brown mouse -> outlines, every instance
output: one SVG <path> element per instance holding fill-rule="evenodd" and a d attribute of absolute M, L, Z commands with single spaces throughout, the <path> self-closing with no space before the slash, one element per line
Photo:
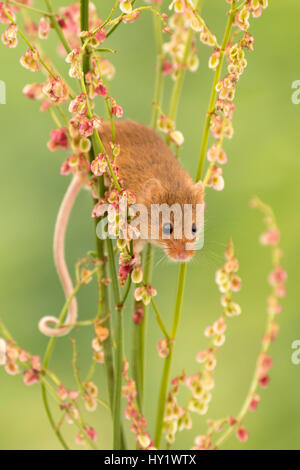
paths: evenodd
<path fill-rule="evenodd" d="M 170 259 L 176 261 L 189 261 L 195 253 L 195 243 L 199 234 L 203 227 L 199 226 L 200 222 L 196 218 L 196 206 L 200 204 L 203 209 L 203 187 L 201 181 L 195 184 L 190 176 L 180 163 L 164 140 L 151 128 L 143 124 L 128 120 L 115 123 L 116 142 L 120 145 L 120 152 L 116 159 L 116 163 L 122 183 L 122 187 L 129 190 L 135 195 L 137 203 L 145 205 L 148 210 L 148 238 L 143 240 L 157 245 L 162 248 Z M 157 238 L 152 238 L 150 214 L 151 214 L 151 206 L 165 204 L 177 208 L 180 212 L 170 213 L 170 220 L 166 221 L 160 215 L 158 234 Z M 111 123 L 105 122 L 99 133 L 106 152 L 111 155 Z M 182 233 L 176 232 L 175 227 L 179 217 L 181 217 Z M 187 233 L 183 230 L 185 223 L 190 224 Z M 184 205 L 188 209 L 184 214 Z"/>
<path fill-rule="evenodd" d="M 133 121 L 115 122 L 116 140 L 120 145 L 120 152 L 116 159 L 116 163 L 123 189 L 128 189 L 135 195 L 137 203 L 147 208 L 148 213 L 147 218 L 142 220 L 142 234 L 147 227 L 150 236 L 142 238 L 142 242 L 149 242 L 157 245 L 162 248 L 171 260 L 185 262 L 191 259 L 195 252 L 195 245 L 199 234 L 203 229 L 203 217 L 199 220 L 197 210 L 199 206 L 203 209 L 203 187 L 201 181 L 195 184 L 189 175 L 183 168 L 164 140 L 150 127 Z M 65 260 L 65 235 L 71 211 L 80 189 L 87 181 L 85 176 L 77 172 L 74 175 L 61 204 L 57 218 L 54 237 L 54 258 L 56 267 L 67 299 L 72 295 L 74 287 Z M 64 324 L 58 327 L 59 323 L 58 318 L 51 316 L 44 316 L 39 323 L 39 330 L 47 336 L 60 336 L 68 334 L 76 322 L 77 316 L 77 302 L 75 296 L 70 303 L 67 317 Z M 104 123 L 99 133 L 107 154 L 111 155 L 111 123 Z M 158 213 L 159 218 L 153 223 L 151 209 L 157 205 L 164 205 L 168 208 L 175 208 L 174 212 L 169 213 L 167 221 Z M 153 225 L 157 229 L 156 237 L 152 236 Z M 135 249 L 141 248 L 142 243 L 135 243 Z M 189 209 L 185 212 L 185 205 Z M 177 230 L 178 227 L 185 230 Z"/>

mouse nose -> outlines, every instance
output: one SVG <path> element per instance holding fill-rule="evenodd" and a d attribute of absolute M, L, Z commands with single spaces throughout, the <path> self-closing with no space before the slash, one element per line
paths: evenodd
<path fill-rule="evenodd" d="M 184 261 L 189 259 L 192 256 L 187 252 L 181 252 L 177 254 L 176 259 L 180 261 Z"/>

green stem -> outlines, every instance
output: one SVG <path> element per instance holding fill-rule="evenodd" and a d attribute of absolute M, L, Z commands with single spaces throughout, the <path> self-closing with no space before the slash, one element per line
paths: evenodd
<path fill-rule="evenodd" d="M 133 324 L 133 347 L 132 351 L 133 375 L 136 383 L 137 391 L 137 400 L 140 411 L 142 412 L 144 396 L 145 374 L 145 345 L 146 341 L 147 313 L 148 307 L 144 306 L 144 315 L 141 324 Z M 162 47 L 163 44 L 160 20 L 156 14 L 153 19 L 157 53 L 156 74 L 154 97 L 154 103 L 151 122 L 151 126 L 156 129 L 158 117 L 158 107 L 161 104 L 163 92 L 163 85 L 162 62 L 163 64 Z M 147 285 L 151 283 L 153 262 L 153 248 L 149 243 L 147 246 L 144 263 L 144 281 Z M 160 7 L 158 4 L 157 8 L 157 12 L 160 12 Z"/>
<path fill-rule="evenodd" d="M 80 21 L 81 31 L 88 31 L 89 27 L 89 0 L 83 0 L 81 1 L 80 2 Z M 90 61 L 90 57 L 89 53 L 85 48 L 82 61 L 83 73 L 85 74 L 89 71 Z M 83 39 L 82 42 L 84 42 Z"/>
<path fill-rule="evenodd" d="M 117 375 L 115 375 L 113 360 L 112 330 L 109 312 L 109 292 L 108 287 L 104 286 L 102 291 L 103 297 L 102 302 L 103 314 L 107 319 L 104 325 L 109 329 L 109 336 L 104 343 L 104 353 L 110 405 L 114 424 L 114 442 L 116 438 L 118 442 L 118 448 L 120 448 L 120 443 L 122 439 L 122 431 L 120 425 L 120 409 L 116 414 L 116 393 L 119 398 L 119 404 L 121 400 L 122 370 L 122 350 L 121 353 L 121 379 L 118 381 L 119 365 L 119 361 L 117 361 Z M 81 22 L 81 30 L 88 31 L 89 19 L 89 0 L 80 0 Z M 93 160 L 100 150 L 106 152 L 97 131 L 94 131 L 92 138 L 93 147 L 90 153 L 90 159 Z M 104 243 L 96 236 L 97 250 L 99 258 L 104 261 Z M 90 64 L 88 52 L 85 50 L 83 57 L 83 74 L 87 73 Z M 81 83 L 83 91 L 86 95 L 88 112 L 91 118 L 91 111 L 86 89 L 85 79 L 82 76 Z M 109 253 L 109 261 L 111 268 L 114 262 L 111 252 L 112 249 L 111 240 L 108 240 L 107 245 Z M 99 179 L 100 197 L 104 197 L 105 188 L 104 188 L 103 177 Z M 116 289 L 117 276 L 115 275 L 113 279 L 114 288 Z M 106 267 L 104 263 L 102 272 L 106 278 Z M 99 220 L 95 220 L 95 227 L 97 227 Z M 115 424 L 115 418 L 118 412 L 118 417 Z M 116 303 L 119 303 L 119 296 L 118 299 Z M 117 425 L 117 431 L 115 428 Z M 117 290 L 118 292 L 118 283 Z"/>
<path fill-rule="evenodd" d="M 108 287 L 104 283 L 101 287 L 102 291 L 102 298 L 100 298 L 100 293 L 101 291 L 99 287 L 99 309 L 101 304 L 102 312 L 102 317 L 107 319 L 103 323 L 103 327 L 107 328 L 109 332 L 109 336 L 103 343 L 104 358 L 106 373 L 108 391 L 110 407 L 112 416 L 113 416 L 114 385 L 114 373 L 113 354 L 112 331 L 111 321 L 109 313 L 110 312 L 109 297 L 109 291 Z M 96 236 L 97 254 L 99 259 L 103 260 L 103 264 L 101 268 L 101 272 L 98 273 L 98 282 L 100 287 L 101 280 L 101 276 L 107 279 L 107 270 L 104 258 L 104 246 L 102 241 Z M 95 221 L 95 235 L 96 233 L 96 228 L 99 221 L 97 218 Z"/>
<path fill-rule="evenodd" d="M 42 397 L 43 402 L 46 413 L 51 426 L 52 427 L 64 450 L 70 450 L 61 433 L 57 428 L 56 423 L 55 423 L 50 409 L 48 399 L 46 387 L 44 383 L 41 383 Z"/>
<path fill-rule="evenodd" d="M 104 48 L 98 48 L 93 50 L 95 51 L 93 52 L 109 53 L 116 54 L 117 52 L 117 50 L 116 49 Z"/>
<path fill-rule="evenodd" d="M 180 319 L 182 306 L 184 289 L 186 276 L 186 272 L 187 266 L 185 262 L 180 265 L 178 280 L 178 285 L 173 321 L 171 333 L 170 343 L 169 350 L 169 354 L 165 360 L 163 373 L 161 381 L 159 400 L 158 404 L 156 425 L 155 440 L 155 446 L 158 450 L 160 447 L 164 415 L 168 387 L 170 376 L 170 374 L 174 344 Z"/>
<path fill-rule="evenodd" d="M 147 316 L 148 307 L 144 305 L 144 312 L 142 320 L 140 324 L 133 323 L 132 358 L 133 377 L 136 383 L 137 395 L 137 401 L 140 412 L 143 410 L 144 393 L 145 375 L 145 352 L 146 338 Z M 148 243 L 146 250 L 144 262 L 144 283 L 147 284 L 151 283 L 153 259 L 153 251 L 152 246 Z"/>
<path fill-rule="evenodd" d="M 237 1 L 233 0 L 232 7 L 228 19 L 222 43 L 220 52 L 220 56 L 218 65 L 215 72 L 211 93 L 208 107 L 208 111 L 206 116 L 200 152 L 198 167 L 196 177 L 196 181 L 200 180 L 202 176 L 204 165 L 209 133 L 210 125 L 212 114 L 214 110 L 217 93 L 216 86 L 220 79 L 225 52 L 226 47 L 228 42 L 236 11 L 236 2 Z"/>
<path fill-rule="evenodd" d="M 58 36 L 64 48 L 67 53 L 70 53 L 72 49 L 63 33 L 61 28 L 56 17 L 52 8 L 51 0 L 45 0 L 46 5 L 48 10 L 51 15 L 51 20 L 53 28 L 55 29 Z"/>
<path fill-rule="evenodd" d="M 161 316 L 153 299 L 152 297 L 151 299 L 151 303 L 156 315 L 156 318 L 162 332 L 167 339 L 170 340 L 170 337 L 164 324 Z"/>
<path fill-rule="evenodd" d="M 158 449 L 160 447 L 165 406 L 170 375 L 170 374 L 174 344 L 180 319 L 186 274 L 186 263 L 180 265 L 178 279 L 176 299 L 171 336 L 169 354 L 165 360 L 161 382 L 159 399 L 157 413 L 155 440 L 155 445 Z M 185 76 L 185 69 L 194 33 L 195 32 L 191 29 L 188 34 L 187 41 L 185 47 L 183 59 L 183 66 L 179 73 L 179 75 L 174 85 L 170 103 L 169 116 L 171 119 L 175 120 L 177 115 L 179 100 Z M 198 10 L 201 6 L 202 0 L 197 0 L 195 10 Z"/>
<path fill-rule="evenodd" d="M 119 284 L 116 269 L 113 249 L 112 240 L 108 238 L 106 241 L 108 252 L 108 257 L 112 282 L 112 288 L 114 297 L 114 301 L 117 309 L 117 316 L 116 323 L 117 321 L 116 334 L 116 344 L 117 348 L 116 353 L 116 372 L 115 377 L 114 400 L 114 404 L 113 408 L 114 412 L 113 421 L 113 446 L 114 450 L 119 450 L 122 448 L 121 441 L 121 407 L 122 385 L 123 361 L 123 334 L 124 336 L 123 327 L 123 307 L 118 307 L 121 303 L 120 299 Z"/>
<path fill-rule="evenodd" d="M 132 280 L 130 276 L 129 278 L 124 295 L 119 305 L 119 308 L 122 308 L 124 306 L 129 294 L 132 283 Z"/>

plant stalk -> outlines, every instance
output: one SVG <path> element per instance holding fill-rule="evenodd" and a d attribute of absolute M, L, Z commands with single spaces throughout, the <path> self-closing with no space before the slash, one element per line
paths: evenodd
<path fill-rule="evenodd" d="M 209 102 L 208 109 L 206 116 L 200 151 L 199 160 L 196 176 L 196 181 L 199 181 L 202 177 L 205 160 L 207 146 L 209 133 L 210 125 L 211 120 L 215 105 L 217 94 L 216 86 L 220 79 L 224 58 L 226 48 L 235 16 L 236 10 L 236 2 L 237 1 L 233 0 L 232 7 L 228 19 L 222 43 L 220 53 L 219 63 L 218 64 L 215 73 L 212 88 Z"/>

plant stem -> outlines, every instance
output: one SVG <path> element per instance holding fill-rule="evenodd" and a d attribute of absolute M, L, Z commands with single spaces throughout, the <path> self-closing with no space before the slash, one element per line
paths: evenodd
<path fill-rule="evenodd" d="M 184 263 L 180 265 L 178 277 L 176 300 L 170 341 L 169 354 L 165 360 L 161 382 L 160 391 L 157 414 L 155 438 L 155 445 L 158 449 L 160 447 L 165 406 L 166 400 L 172 360 L 173 349 L 181 314 L 187 266 Z M 183 84 L 185 73 L 185 68 L 189 53 L 194 32 L 191 28 L 188 35 L 183 58 L 183 66 L 174 85 L 170 103 L 169 116 L 171 119 L 175 120 L 177 115 L 179 100 Z M 201 6 L 203 0 L 197 0 L 195 10 L 198 10 Z"/>
<path fill-rule="evenodd" d="M 50 409 L 48 401 L 47 392 L 45 384 L 41 382 L 42 398 L 45 410 L 49 421 L 51 426 L 64 449 L 65 450 L 70 450 L 61 433 L 57 428 L 56 423 L 55 423 L 51 412 Z"/>
<path fill-rule="evenodd" d="M 207 146 L 209 133 L 210 125 L 212 114 L 214 110 L 217 93 L 216 86 L 220 79 L 225 52 L 226 47 L 228 42 L 236 11 L 236 2 L 237 1 L 233 0 L 231 10 L 228 19 L 222 43 L 220 51 L 220 55 L 219 62 L 216 69 L 213 82 L 209 103 L 207 112 L 205 122 L 200 151 L 199 160 L 196 177 L 196 181 L 200 180 L 202 176 L 204 165 Z"/>
<path fill-rule="evenodd" d="M 124 305 L 128 297 L 132 283 L 132 280 L 130 276 L 129 279 L 127 282 L 127 286 L 123 297 L 119 305 L 119 308 L 122 308 Z"/>
<path fill-rule="evenodd" d="M 137 393 L 137 401 L 140 411 L 142 413 L 144 396 L 145 374 L 145 345 L 146 341 L 147 313 L 148 307 L 144 306 L 144 313 L 141 324 L 133 324 L 133 343 L 132 354 L 133 376 L 136 383 Z M 154 94 L 154 103 L 151 121 L 151 126 L 156 129 L 158 117 L 158 107 L 161 104 L 163 92 L 163 82 L 162 65 L 163 63 L 162 48 L 163 43 L 162 38 L 162 31 L 160 25 L 160 20 L 156 14 L 153 19 L 157 53 L 156 74 Z M 145 284 L 150 284 L 152 276 L 153 256 L 153 249 L 150 243 L 148 244 L 146 250 L 144 265 L 144 280 Z M 157 12 L 160 13 L 160 7 L 158 4 L 157 8 Z"/>
<path fill-rule="evenodd" d="M 110 319 L 110 314 L 104 325 L 109 329 L 109 336 L 104 343 L 104 352 L 110 404 L 114 425 L 113 434 L 114 444 L 116 440 L 117 449 L 121 449 L 122 432 L 120 424 L 120 406 L 121 396 L 122 374 L 122 367 L 123 353 L 121 348 L 120 354 L 121 356 L 121 367 L 120 364 L 120 358 L 117 354 L 116 371 L 114 371 L 113 360 L 112 331 Z M 109 256 L 109 262 L 112 273 L 113 285 L 116 304 L 120 303 L 118 292 L 118 282 L 115 269 L 111 240 L 109 238 L 107 245 Z M 88 31 L 89 19 L 89 0 L 80 0 L 81 24 L 81 30 Z M 89 156 L 92 161 L 99 152 L 99 148 L 105 152 L 102 142 L 97 131 L 95 129 L 92 139 L 93 146 Z M 107 287 L 103 285 L 103 315 L 106 316 L 109 311 L 109 291 Z M 99 240 L 96 234 L 97 251 L 99 258 L 104 260 L 104 246 L 103 241 Z M 89 59 L 89 55 L 85 48 L 83 59 L 83 74 L 87 73 L 90 64 Z M 91 117 L 91 110 L 89 104 L 89 100 L 86 89 L 85 78 L 82 76 L 81 83 L 83 91 L 86 95 L 89 116 Z M 117 346 L 122 348 L 122 344 L 119 344 L 120 336 L 122 342 L 122 323 L 119 322 L 117 333 Z M 99 180 L 100 197 L 104 197 L 105 188 L 104 187 L 103 176 Z M 104 263 L 103 267 L 106 278 L 106 268 Z M 95 220 L 96 226 L 99 220 Z"/>
<path fill-rule="evenodd" d="M 99 295 L 99 306 L 101 304 L 103 318 L 108 317 L 103 323 L 103 327 L 107 328 L 109 332 L 108 338 L 104 341 L 103 345 L 104 355 L 104 360 L 106 372 L 107 383 L 110 407 L 112 416 L 113 416 L 114 385 L 114 370 L 113 355 L 112 332 L 111 320 L 109 314 L 110 310 L 109 295 L 109 291 L 108 287 L 104 283 L 101 287 L 102 291 L 102 300 Z M 98 282 L 100 287 L 101 280 L 101 276 L 107 279 L 107 271 L 105 261 L 103 240 L 102 242 L 96 235 L 96 239 L 97 253 L 99 259 L 103 260 L 104 264 L 102 266 L 101 272 L 98 273 Z M 99 219 L 95 219 L 95 235 L 96 233 L 96 229 Z M 99 287 L 99 294 L 101 291 Z"/>
<path fill-rule="evenodd" d="M 63 33 L 61 28 L 56 17 L 52 8 L 51 0 L 45 0 L 46 5 L 48 10 L 51 15 L 51 20 L 53 28 L 55 29 L 58 36 L 64 48 L 67 53 L 70 53 L 72 49 Z"/>
<path fill-rule="evenodd" d="M 164 324 L 161 316 L 153 299 L 152 297 L 151 299 L 151 303 L 156 315 L 156 318 L 162 332 L 167 339 L 170 340 L 170 337 Z"/>
<path fill-rule="evenodd" d="M 120 450 L 122 446 L 121 445 L 121 405 L 123 364 L 123 306 L 118 307 L 121 303 L 120 299 L 119 286 L 115 263 L 112 241 L 109 237 L 106 241 L 108 252 L 108 257 L 112 281 L 112 285 L 114 300 L 117 310 L 116 343 L 117 347 L 116 356 L 116 368 L 114 394 L 114 404 L 113 409 L 114 413 L 113 420 L 113 446 L 114 450 Z"/>
<path fill-rule="evenodd" d="M 169 350 L 169 354 L 165 360 L 163 373 L 161 381 L 159 400 L 158 404 L 156 425 L 155 440 L 155 446 L 158 450 L 160 447 L 165 406 L 167 396 L 167 392 L 170 376 L 173 349 L 181 314 L 182 305 L 186 274 L 187 266 L 185 262 L 180 265 L 178 280 L 178 285 L 173 321 L 171 333 Z"/>

